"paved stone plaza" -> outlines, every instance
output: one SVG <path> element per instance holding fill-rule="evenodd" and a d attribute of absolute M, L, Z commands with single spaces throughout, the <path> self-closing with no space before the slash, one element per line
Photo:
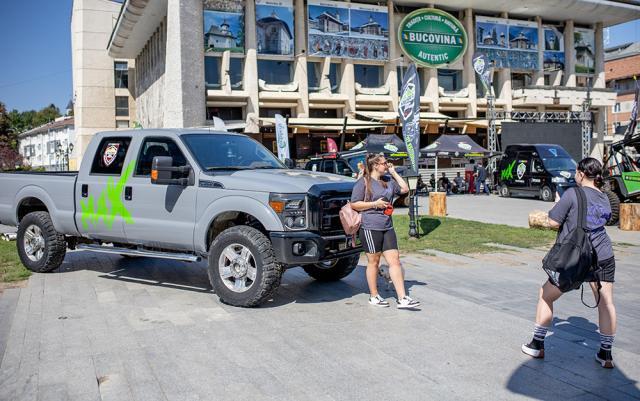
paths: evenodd
<path fill-rule="evenodd" d="M 619 248 L 616 296 L 620 322 L 614 353 L 618 369 L 604 371 L 592 359 L 598 344 L 596 313 L 581 306 L 578 291 L 560 300 L 552 333 L 548 338 L 546 361 L 531 360 L 520 352 L 520 344 L 529 338 L 538 286 L 545 277 L 538 266 L 543 252 L 506 250 L 502 253 L 470 257 L 446 255 L 416 255 L 403 257 L 410 293 L 424 303 L 422 309 L 416 312 L 373 308 L 367 305 L 366 283 L 362 266 L 342 282 L 324 284 L 313 281 L 300 268 L 287 271 L 280 291 L 271 303 L 256 309 L 238 309 L 221 304 L 210 291 L 204 265 L 74 252 L 69 254 L 59 272 L 33 275 L 25 288 L 5 290 L 0 299 L 0 342 L 3 355 L 0 371 L 0 400 L 376 400 L 495 400 L 502 399 L 625 400 L 640 399 L 640 344 L 637 339 L 640 329 L 638 248 Z"/>

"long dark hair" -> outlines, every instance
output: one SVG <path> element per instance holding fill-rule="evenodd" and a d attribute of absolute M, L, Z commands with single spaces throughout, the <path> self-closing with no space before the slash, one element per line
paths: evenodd
<path fill-rule="evenodd" d="M 384 156 L 383 154 L 379 153 L 377 154 L 367 154 L 365 160 L 365 164 L 364 168 L 363 177 L 365 181 L 366 192 L 365 197 L 365 201 L 370 201 L 372 196 L 371 183 L 371 173 L 375 166 Z M 387 182 L 380 180 L 381 185 L 385 188 L 387 187 Z"/>
<path fill-rule="evenodd" d="M 595 187 L 601 188 L 604 183 L 602 174 L 603 170 L 602 164 L 596 159 L 591 157 L 588 157 L 583 159 L 578 163 L 577 170 L 581 172 L 588 178 L 594 180 Z"/>

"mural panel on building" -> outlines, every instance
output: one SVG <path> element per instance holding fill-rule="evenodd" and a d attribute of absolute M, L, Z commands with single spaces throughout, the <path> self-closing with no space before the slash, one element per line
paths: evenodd
<path fill-rule="evenodd" d="M 544 56 L 543 66 L 545 71 L 558 71 L 564 70 L 565 63 L 564 42 L 564 36 L 559 27 L 548 25 L 544 25 Z"/>
<path fill-rule="evenodd" d="M 256 0 L 256 29 L 257 51 L 260 54 L 293 55 L 294 49 L 294 13 L 293 0 Z"/>
<path fill-rule="evenodd" d="M 578 74 L 594 74 L 595 68 L 595 32 L 591 29 L 575 27 L 574 32 L 574 43 L 573 56 L 575 60 L 575 72 Z"/>
<path fill-rule="evenodd" d="M 481 50 L 489 60 L 494 62 L 495 67 L 502 68 L 527 69 L 533 70 L 538 68 L 538 28 L 536 22 L 524 21 L 478 16 L 476 20 L 476 48 Z"/>
<path fill-rule="evenodd" d="M 227 50 L 242 53 L 244 52 L 244 1 L 240 0 L 203 0 L 204 36 L 204 42 L 205 52 L 219 52 Z"/>
<path fill-rule="evenodd" d="M 321 56 L 344 57 L 373 60 L 387 60 L 389 55 L 389 28 L 387 7 L 363 4 L 316 0 L 308 0 L 308 51 L 310 56 Z"/>

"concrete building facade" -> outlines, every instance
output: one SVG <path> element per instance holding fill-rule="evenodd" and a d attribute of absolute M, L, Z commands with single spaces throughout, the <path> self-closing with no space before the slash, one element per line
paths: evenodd
<path fill-rule="evenodd" d="M 275 114 L 290 116 L 291 138 L 295 141 L 293 154 L 302 157 L 318 149 L 314 133 L 327 134 L 341 130 L 327 125 L 352 118 L 374 121 L 395 121 L 401 80 L 410 60 L 401 53 L 396 29 L 405 15 L 419 8 L 431 7 L 441 9 L 458 18 L 467 31 L 469 47 L 461 61 L 438 69 L 420 67 L 421 90 L 421 111 L 425 112 L 424 133 L 435 135 L 442 129 L 442 117 L 481 119 L 486 115 L 487 102 L 481 91 L 471 64 L 476 42 L 476 19 L 480 16 L 524 21 L 538 28 L 538 38 L 519 35 L 502 40 L 532 55 L 537 67 L 533 69 L 497 68 L 493 77 L 497 109 L 508 111 L 579 111 L 588 97 L 595 117 L 596 142 L 602 142 L 605 132 L 606 108 L 614 105 L 616 94 L 605 86 L 603 28 L 640 17 L 640 5 L 625 1 L 599 1 L 581 0 L 563 3 L 544 0 L 415 1 L 391 0 L 385 2 L 386 28 L 370 12 L 361 23 L 362 30 L 353 30 L 341 14 L 328 8 L 312 19 L 309 13 L 316 0 L 289 0 L 280 2 L 291 9 L 293 26 L 273 32 L 281 42 L 293 37 L 293 52 L 264 51 L 259 23 L 260 0 L 242 1 L 242 29 L 235 31 L 230 17 L 206 27 L 203 14 L 208 8 L 229 6 L 214 0 L 128 0 L 123 3 L 105 47 L 111 60 L 129 60 L 136 67 L 130 76 L 130 91 L 135 99 L 136 119 L 144 128 L 207 126 L 216 116 L 267 144 L 273 142 L 272 119 Z M 368 59 L 350 55 L 355 49 L 343 40 L 310 43 L 310 29 L 320 33 L 346 36 L 387 34 L 388 43 L 380 47 L 365 46 Z M 550 25 L 563 32 L 560 40 L 564 51 L 556 54 L 553 62 L 548 62 L 545 53 L 545 27 Z M 235 41 L 214 48 L 236 46 L 232 50 L 205 51 L 207 41 L 221 33 L 222 24 Z M 459 130 L 482 136 L 486 129 L 481 122 L 457 125 Z M 593 41 L 579 47 L 586 29 L 593 33 Z M 360 0 L 363 6 L 380 6 L 380 1 Z M 341 56 L 317 56 L 328 50 Z M 355 3 L 337 1 L 335 8 Z M 318 119 L 328 123 L 319 129 Z M 533 39 L 539 46 L 528 43 Z"/>
<path fill-rule="evenodd" d="M 635 95 L 636 79 L 640 79 L 640 42 L 635 42 L 622 45 L 607 49 L 605 57 L 605 70 L 607 87 L 616 91 L 617 97 L 614 106 L 608 109 L 607 118 L 607 135 L 620 135 L 624 134 L 629 123 Z"/>
<path fill-rule="evenodd" d="M 86 147 L 95 133 L 106 130 L 125 129 L 132 127 L 136 119 L 136 103 L 133 93 L 135 64 L 133 60 L 122 58 L 113 58 L 108 54 L 107 45 L 122 8 L 119 2 L 107 0 L 74 0 L 71 19 L 71 33 L 74 111 L 76 131 L 76 143 L 70 161 L 70 170 L 79 168 L 79 163 Z"/>

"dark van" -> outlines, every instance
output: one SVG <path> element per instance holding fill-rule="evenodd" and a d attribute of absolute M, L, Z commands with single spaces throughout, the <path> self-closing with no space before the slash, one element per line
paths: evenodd
<path fill-rule="evenodd" d="M 562 195 L 565 190 L 576 185 L 575 181 L 576 163 L 566 151 L 560 145 L 546 144 L 516 144 L 507 146 L 498 167 L 498 176 L 499 192 L 501 196 L 508 197 L 512 195 L 529 196 L 534 196 L 546 201 L 554 201 L 556 192 Z"/>

